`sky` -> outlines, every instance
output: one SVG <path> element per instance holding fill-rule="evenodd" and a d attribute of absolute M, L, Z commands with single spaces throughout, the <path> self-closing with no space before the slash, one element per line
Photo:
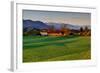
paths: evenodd
<path fill-rule="evenodd" d="M 41 21 L 47 23 L 66 23 L 76 25 L 86 25 L 84 26 L 88 25 L 91 25 L 91 14 L 89 13 L 85 13 L 71 12 L 65 12 L 51 11 L 44 11 L 30 10 L 23 10 L 23 20 L 27 20 L 27 19 L 35 21 Z"/>

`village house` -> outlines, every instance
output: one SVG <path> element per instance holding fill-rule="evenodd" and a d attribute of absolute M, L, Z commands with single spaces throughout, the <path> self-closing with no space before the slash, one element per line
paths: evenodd
<path fill-rule="evenodd" d="M 43 36 L 47 36 L 48 34 L 47 30 L 44 29 L 40 31 L 40 35 Z"/>
<path fill-rule="evenodd" d="M 43 29 L 40 31 L 40 35 L 43 36 L 66 36 L 70 35 L 71 31 L 72 30 L 70 30 L 66 28 L 67 29 L 57 30 L 51 30 Z"/>
<path fill-rule="evenodd" d="M 62 36 L 62 34 L 60 34 L 62 33 L 52 32 L 47 34 L 50 36 Z"/>

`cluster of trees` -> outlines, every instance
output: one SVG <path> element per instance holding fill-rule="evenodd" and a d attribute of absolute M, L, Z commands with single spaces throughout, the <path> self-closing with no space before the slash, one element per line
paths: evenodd
<path fill-rule="evenodd" d="M 28 30 L 28 28 L 24 28 L 23 30 L 23 34 L 24 36 L 33 35 L 40 35 L 40 30 L 38 29 L 34 29 Z"/>
<path fill-rule="evenodd" d="M 91 31 L 87 26 L 83 29 L 81 26 L 80 31 L 80 35 L 83 36 L 90 36 L 91 35 Z"/>
<path fill-rule="evenodd" d="M 57 29 L 53 26 L 55 25 L 51 25 L 50 29 L 51 33 L 54 32 L 54 33 L 58 33 L 59 35 L 59 33 L 63 36 L 69 35 L 70 33 L 70 29 L 67 28 L 65 24 L 62 24 L 60 29 Z"/>

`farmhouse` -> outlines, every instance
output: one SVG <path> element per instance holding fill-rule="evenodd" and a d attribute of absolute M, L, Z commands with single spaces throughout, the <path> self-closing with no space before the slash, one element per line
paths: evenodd
<path fill-rule="evenodd" d="M 41 32 L 39 33 L 43 36 L 47 36 L 49 34 L 46 32 Z"/>
<path fill-rule="evenodd" d="M 59 30 L 61 31 L 56 31 L 48 32 L 48 35 L 53 36 L 66 36 L 70 34 L 70 31 L 68 30 L 64 30 L 66 31 Z"/>
<path fill-rule="evenodd" d="M 68 29 L 56 30 L 48 30 L 44 29 L 40 31 L 40 35 L 43 36 L 65 36 L 70 35 L 71 31 Z"/>
<path fill-rule="evenodd" d="M 50 36 L 62 36 L 62 34 L 60 33 L 52 32 L 47 34 Z"/>
<path fill-rule="evenodd" d="M 47 30 L 44 29 L 40 31 L 40 35 L 45 36 L 49 35 L 48 34 Z"/>

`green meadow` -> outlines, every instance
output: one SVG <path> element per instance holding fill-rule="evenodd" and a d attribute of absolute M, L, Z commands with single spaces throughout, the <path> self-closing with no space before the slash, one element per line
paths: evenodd
<path fill-rule="evenodd" d="M 91 59 L 91 45 L 90 41 L 91 43 L 90 39 L 91 40 L 90 36 L 23 36 L 23 62 L 38 62 L 53 61 L 57 61 L 72 60 L 80 60 Z"/>

